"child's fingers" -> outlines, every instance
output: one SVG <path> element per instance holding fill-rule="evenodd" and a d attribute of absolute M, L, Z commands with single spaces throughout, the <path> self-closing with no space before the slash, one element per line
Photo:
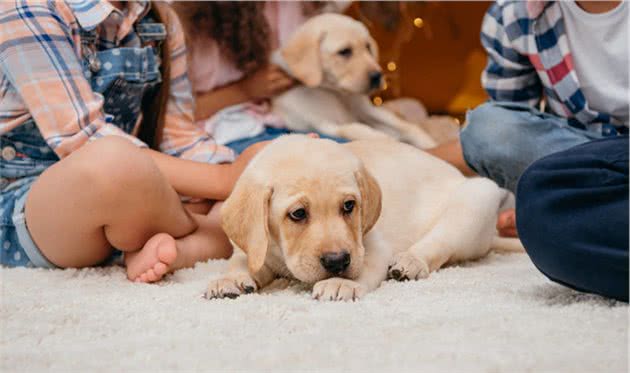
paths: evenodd
<path fill-rule="evenodd" d="M 279 70 L 275 70 L 277 71 L 272 71 L 268 73 L 268 76 L 269 80 L 287 79 L 291 79 L 293 78 L 284 72 L 285 71 Z"/>
<path fill-rule="evenodd" d="M 279 66 L 274 64 L 270 64 L 268 70 L 270 72 L 275 73 L 279 73 L 285 75 L 286 75 L 285 71 Z"/>
<path fill-rule="evenodd" d="M 292 87 L 296 83 L 291 79 L 280 79 L 275 81 L 271 82 L 270 86 L 273 92 L 280 92 L 288 89 Z"/>
<path fill-rule="evenodd" d="M 278 84 L 291 81 L 293 80 L 289 77 L 285 76 L 270 76 L 268 80 L 269 82 Z"/>

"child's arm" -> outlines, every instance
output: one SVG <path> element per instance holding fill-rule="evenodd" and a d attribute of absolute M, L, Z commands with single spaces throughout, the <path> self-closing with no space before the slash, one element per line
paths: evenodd
<path fill-rule="evenodd" d="M 245 102 L 250 101 L 251 99 L 247 92 L 243 89 L 243 81 L 248 78 L 246 78 L 213 90 L 204 92 L 199 92 L 195 94 L 195 119 L 202 120 L 211 117 L 217 112 L 226 107 L 239 104 Z"/>
<path fill-rule="evenodd" d="M 176 191 L 182 195 L 213 200 L 225 200 L 231 192 L 238 178 L 251 159 L 268 143 L 262 142 L 248 147 L 233 163 L 219 164 L 210 164 L 182 159 L 170 156 L 150 149 L 146 149 L 156 163 L 158 167 Z"/>
<path fill-rule="evenodd" d="M 145 147 L 143 143 L 105 120 L 102 110 L 103 106 L 103 97 L 93 92 L 88 81 L 84 77 L 81 64 L 69 35 L 70 25 L 74 20 L 63 2 L 27 2 L 19 7 L 13 2 L 0 2 L 0 12 L 7 16 L 0 24 L 0 69 L 5 78 L 2 84 L 11 84 L 18 94 L 8 96 L 7 100 L 22 100 L 15 103 L 18 110 L 9 110 L 10 115 L 20 122 L 25 117 L 32 117 L 46 142 L 61 159 L 88 142 L 106 136 L 115 135 L 127 138 L 138 146 Z"/>
<path fill-rule="evenodd" d="M 209 134 L 195 124 L 193 120 L 194 101 L 192 97 L 190 83 L 187 77 L 187 64 L 184 38 L 178 19 L 169 7 L 166 14 L 169 31 L 168 43 L 171 56 L 170 65 L 170 85 L 160 149 L 163 153 L 152 150 L 147 150 L 169 182 L 180 195 L 215 200 L 222 200 L 226 199 L 238 177 L 254 154 L 263 147 L 264 143 L 251 146 L 234 161 L 234 153 L 228 148 L 216 144 Z"/>
<path fill-rule="evenodd" d="M 60 18 L 54 7 L 65 4 L 55 2 L 29 5 L 23 12 L 37 14 L 37 17 L 15 17 L 9 21 L 0 23 L 0 45 L 3 49 L 0 55 L 0 69 L 15 88 L 26 106 L 26 110 L 18 115 L 31 115 L 44 138 L 61 159 L 89 141 L 107 136 L 121 136 L 141 147 L 147 147 L 140 140 L 127 134 L 113 124 L 106 122 L 102 110 L 103 98 L 94 93 L 83 75 L 80 62 L 66 33 L 69 28 L 68 20 Z M 162 172 L 177 191 L 182 194 L 210 199 L 225 199 L 229 194 L 236 180 L 249 160 L 262 145 L 257 145 L 245 153 L 232 164 L 218 165 L 179 159 L 148 149 L 144 150 L 150 154 Z M 190 123 L 189 128 L 184 125 L 178 129 L 198 139 L 208 139 L 208 135 L 199 134 L 192 125 L 192 99 L 188 93 L 190 109 L 186 109 L 186 92 L 175 89 L 172 95 L 183 97 L 181 101 L 176 97 L 169 101 L 169 115 L 175 123 Z M 210 146 L 199 146 L 200 152 L 190 154 L 193 159 L 195 155 L 203 160 L 204 150 L 216 156 L 217 148 Z M 0 3 L 0 10 L 12 15 L 14 4 Z M 189 120 L 182 122 L 182 114 L 178 116 L 178 109 L 188 113 Z M 233 155 L 229 151 L 228 155 L 232 161 Z M 172 83 L 180 88 L 177 81 Z M 15 42 L 23 36 L 24 40 Z M 172 70 L 181 69 L 184 65 Z M 55 53 L 48 52 L 55 49 Z"/>
<path fill-rule="evenodd" d="M 253 73 L 235 82 L 213 90 L 196 94 L 195 118 L 199 120 L 209 118 L 217 112 L 226 107 L 253 100 L 263 99 L 272 97 L 288 89 L 294 85 L 295 81 L 275 65 L 266 65 Z"/>
<path fill-rule="evenodd" d="M 532 32 L 524 29 L 515 21 L 510 24 L 503 24 L 508 19 L 514 19 L 515 7 L 525 7 L 525 4 L 516 2 L 507 4 L 500 3 L 493 3 L 483 19 L 481 34 L 481 42 L 488 55 L 488 63 L 482 75 L 482 85 L 492 100 L 501 101 L 521 102 L 533 106 L 538 105 L 542 97 L 542 85 L 535 68 L 530 59 L 525 53 L 520 53 L 518 44 L 527 39 L 525 32 Z"/>

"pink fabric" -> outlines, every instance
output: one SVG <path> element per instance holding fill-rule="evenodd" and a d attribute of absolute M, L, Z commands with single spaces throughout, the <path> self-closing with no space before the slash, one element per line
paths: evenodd
<path fill-rule="evenodd" d="M 528 0 L 526 6 L 528 14 L 531 18 L 537 18 L 543 11 L 548 2 L 549 1 L 535 0 Z"/>
<path fill-rule="evenodd" d="M 217 43 L 212 39 L 200 37 L 192 40 L 190 47 L 190 61 L 189 76 L 195 92 L 205 92 L 229 84 L 242 78 L 243 74 L 221 54 Z M 272 50 L 284 44 L 294 30 L 306 20 L 303 15 L 301 1 L 287 1 L 275 2 L 265 3 L 265 15 L 271 28 Z"/>

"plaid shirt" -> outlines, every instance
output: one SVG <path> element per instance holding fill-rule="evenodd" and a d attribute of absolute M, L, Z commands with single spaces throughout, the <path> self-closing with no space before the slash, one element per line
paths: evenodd
<path fill-rule="evenodd" d="M 126 137 L 139 146 L 147 146 L 138 139 L 125 133 L 111 122 L 111 116 L 103 112 L 103 96 L 93 91 L 82 73 L 80 29 L 97 29 L 99 50 L 115 47 L 136 47 L 141 45 L 133 27 L 134 23 L 146 15 L 150 4 L 146 2 L 128 2 L 125 11 L 118 10 L 108 2 L 99 0 L 59 1 L 16 0 L 12 2 L 0 1 L 0 135 L 33 119 L 47 142 L 60 158 L 66 156 L 88 141 L 111 135 Z M 193 122 L 193 98 L 187 74 L 186 51 L 182 29 L 174 12 L 168 11 L 168 41 L 171 53 L 171 84 L 161 150 L 168 154 L 203 162 L 221 162 L 233 160 L 233 153 L 227 148 L 216 145 L 211 137 Z"/>
<path fill-rule="evenodd" d="M 533 106 L 540 105 L 544 95 L 546 107 L 556 115 L 568 118 L 569 124 L 575 127 L 600 133 L 605 136 L 616 135 L 618 131 L 626 131 L 627 123 L 621 123 L 606 113 L 598 112 L 590 108 L 580 87 L 569 47 L 560 5 L 553 1 L 505 1 L 499 0 L 490 7 L 483 21 L 481 36 L 481 41 L 488 54 L 488 64 L 482 75 L 482 84 L 493 100 L 521 102 Z"/>

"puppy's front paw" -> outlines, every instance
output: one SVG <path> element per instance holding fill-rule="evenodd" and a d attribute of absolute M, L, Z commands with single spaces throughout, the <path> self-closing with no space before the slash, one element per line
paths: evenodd
<path fill-rule="evenodd" d="M 225 277 L 213 280 L 209 283 L 205 298 L 209 299 L 222 298 L 235 298 L 243 294 L 255 292 L 258 288 L 256 283 L 248 273 L 227 274 Z"/>
<path fill-rule="evenodd" d="M 367 292 L 364 286 L 354 281 L 340 278 L 331 278 L 329 279 L 320 281 L 315 284 L 313 288 L 312 295 L 314 299 L 336 301 L 352 301 L 360 299 Z"/>
<path fill-rule="evenodd" d="M 388 270 L 388 277 L 400 281 L 415 280 L 429 277 L 429 267 L 425 261 L 410 252 L 401 252 L 395 256 L 393 261 Z"/>

